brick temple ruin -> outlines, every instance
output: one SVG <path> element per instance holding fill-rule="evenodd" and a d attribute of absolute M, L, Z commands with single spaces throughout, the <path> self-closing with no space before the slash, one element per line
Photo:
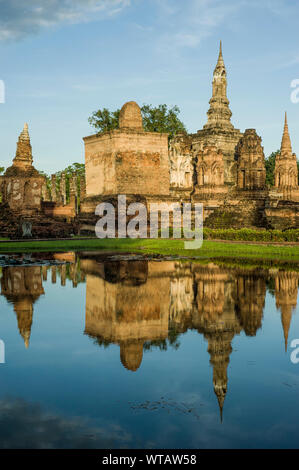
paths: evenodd
<path fill-rule="evenodd" d="M 299 227 L 299 193 L 297 160 L 292 148 L 286 114 L 280 151 L 276 157 L 274 187 L 266 185 L 265 157 L 261 138 L 254 129 L 247 129 L 243 132 L 235 128 L 231 121 L 232 114 L 227 96 L 227 76 L 220 42 L 220 50 L 212 81 L 212 93 L 207 114 L 207 123 L 194 134 L 179 133 L 169 140 L 168 134 L 144 131 L 140 107 L 135 101 L 127 102 L 121 109 L 118 128 L 107 132 L 99 133 L 84 138 L 85 152 L 85 178 L 74 175 L 69 182 L 69 199 L 66 190 L 66 174 L 52 175 L 50 184 L 43 175 L 34 168 L 28 125 L 24 126 L 18 141 L 16 154 L 12 164 L 0 178 L 2 201 L 0 205 L 0 232 L 2 236 L 20 236 L 20 229 L 16 230 L 22 220 L 29 220 L 33 227 L 33 237 L 67 236 L 78 231 L 93 234 L 96 221 L 95 208 L 100 202 L 109 201 L 116 205 L 118 195 L 127 195 L 127 203 L 141 201 L 149 207 L 151 203 L 203 203 L 205 227 L 228 228 L 252 227 L 285 229 Z"/>
<path fill-rule="evenodd" d="M 94 226 L 94 213 L 96 205 L 103 201 L 115 201 L 118 194 L 124 194 L 132 200 L 136 199 L 145 201 L 148 205 L 154 202 L 202 202 L 204 209 L 205 226 L 214 227 L 235 227 L 288 228 L 299 227 L 299 197 L 298 174 L 296 155 L 292 151 L 286 115 L 280 153 L 276 156 L 275 177 L 275 186 L 270 188 L 266 184 L 265 158 L 261 138 L 254 129 L 246 129 L 243 133 L 230 122 L 232 114 L 227 96 L 227 76 L 220 43 L 219 57 L 213 74 L 212 91 L 207 123 L 194 134 L 179 133 L 168 142 L 168 135 L 155 132 L 147 132 L 143 130 L 141 112 L 137 102 L 127 102 L 121 110 L 118 129 L 85 137 L 86 195 L 81 207 L 81 220 L 86 229 Z"/>
<path fill-rule="evenodd" d="M 0 208 L 1 219 L 0 224 L 0 232 L 2 236 L 8 236 L 12 238 L 21 238 L 25 235 L 22 226 L 26 221 L 30 227 L 28 236 L 38 238 L 66 237 L 75 231 L 74 220 L 77 214 L 77 183 L 71 180 L 70 197 L 70 203 L 66 203 L 64 174 L 63 173 L 58 186 L 56 183 L 55 174 L 52 178 L 52 187 L 48 187 L 46 177 L 33 166 L 32 149 L 27 123 L 26 122 L 17 142 L 16 154 L 12 164 L 0 178 L 1 203 Z"/>

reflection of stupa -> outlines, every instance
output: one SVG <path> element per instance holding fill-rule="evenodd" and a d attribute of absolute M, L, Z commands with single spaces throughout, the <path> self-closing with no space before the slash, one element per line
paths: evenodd
<path fill-rule="evenodd" d="M 4 295 L 9 302 L 13 303 L 15 313 L 16 313 L 20 335 L 23 337 L 26 348 L 28 348 L 30 339 L 33 316 L 33 305 L 36 301 L 44 292 L 42 281 L 41 268 L 37 266 L 32 267 L 4 267 L 1 282 L 1 294 Z"/>
<path fill-rule="evenodd" d="M 285 351 L 287 351 L 288 339 L 289 331 L 293 312 L 297 304 L 298 287 L 299 273 L 279 272 L 275 278 L 275 291 L 276 307 L 281 310 L 281 320 L 284 334 L 285 346 Z"/>
<path fill-rule="evenodd" d="M 211 264 L 208 269 L 205 268 L 197 269 L 195 276 L 197 296 L 196 295 L 197 312 L 201 314 L 205 318 L 210 319 L 215 319 L 220 315 L 222 315 L 224 310 L 226 310 L 226 305 L 230 291 L 229 286 L 230 279 L 229 275 L 225 270 L 221 269 L 217 266 Z"/>
<path fill-rule="evenodd" d="M 208 351 L 213 372 L 213 387 L 218 401 L 221 419 L 228 386 L 228 369 L 234 336 L 244 331 L 246 336 L 254 336 L 262 326 L 266 289 L 266 280 L 270 273 L 255 270 L 233 269 L 224 267 L 211 263 L 203 266 L 199 264 L 178 262 L 124 261 L 104 262 L 93 258 L 80 260 L 82 270 L 86 275 L 86 316 L 85 333 L 94 338 L 100 344 L 118 344 L 120 348 L 120 360 L 124 367 L 132 371 L 137 371 L 142 362 L 145 342 L 147 347 L 174 338 L 190 329 L 202 334 L 208 343 Z M 276 297 L 277 307 L 282 309 L 282 321 L 286 338 L 292 312 L 297 300 L 297 288 L 299 275 L 295 273 L 280 273 L 276 278 Z"/>
<path fill-rule="evenodd" d="M 208 351 L 210 355 L 210 362 L 213 367 L 213 381 L 214 391 L 217 397 L 220 411 L 221 420 L 222 422 L 223 406 L 227 391 L 227 382 L 228 384 L 227 370 L 229 362 L 229 357 L 232 351 L 231 342 L 236 333 L 233 331 L 217 331 L 217 326 L 214 332 L 205 333 L 205 336 L 208 341 Z"/>
<path fill-rule="evenodd" d="M 131 340 L 125 341 L 120 343 L 120 356 L 121 362 L 126 369 L 130 370 L 135 372 L 140 366 L 142 361 L 143 355 L 143 340 Z"/>
<path fill-rule="evenodd" d="M 196 301 L 197 309 L 193 312 L 192 325 L 198 332 L 203 334 L 208 343 L 208 351 L 210 355 L 210 363 L 213 368 L 213 383 L 214 391 L 217 397 L 220 411 L 220 416 L 222 421 L 223 407 L 227 391 L 228 378 L 227 374 L 227 370 L 229 362 L 229 357 L 232 351 L 231 343 L 235 335 L 240 333 L 241 329 L 240 323 L 235 311 L 235 306 L 233 293 L 235 282 L 229 270 L 221 268 L 215 265 L 210 265 L 209 268 L 197 268 L 195 275 L 197 296 Z"/>
<path fill-rule="evenodd" d="M 132 261 L 108 262 L 102 263 L 90 259 L 81 261 L 81 268 L 86 274 L 86 316 L 85 333 L 92 337 L 96 338 L 99 343 L 115 343 L 120 345 L 120 358 L 123 366 L 132 371 L 136 371 L 142 362 L 144 341 L 157 341 L 166 339 L 168 335 L 169 297 L 169 279 L 160 276 L 155 269 L 161 267 L 156 263 L 149 263 L 145 261 Z"/>
<path fill-rule="evenodd" d="M 18 323 L 18 327 L 20 334 L 24 339 L 25 347 L 28 348 L 30 339 L 32 322 L 33 318 L 33 306 L 30 298 L 25 298 L 24 299 L 18 300 L 14 302 L 14 310 L 16 314 Z"/>
<path fill-rule="evenodd" d="M 246 335 L 249 336 L 255 336 L 262 325 L 263 312 L 265 303 L 266 285 L 265 279 L 260 275 L 250 274 L 244 274 L 238 277 L 236 281 L 237 292 L 236 295 L 236 310 L 242 326 Z"/>

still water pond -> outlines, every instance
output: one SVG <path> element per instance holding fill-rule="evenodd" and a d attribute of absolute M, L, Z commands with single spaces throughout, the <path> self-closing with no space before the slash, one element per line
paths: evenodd
<path fill-rule="evenodd" d="M 0 447 L 12 448 L 252 448 L 299 447 L 299 364 L 292 363 L 290 342 L 299 337 L 297 302 L 299 273 L 292 271 L 233 268 L 178 261 L 153 261 L 120 259 L 90 255 L 75 256 L 70 254 L 56 257 L 70 262 L 53 266 L 11 266 L 2 268 L 0 307 L 0 338 L 5 342 L 5 363 L 0 365 Z"/>

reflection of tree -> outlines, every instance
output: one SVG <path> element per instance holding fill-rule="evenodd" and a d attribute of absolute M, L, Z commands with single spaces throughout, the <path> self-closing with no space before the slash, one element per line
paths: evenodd
<path fill-rule="evenodd" d="M 152 351 L 154 348 L 158 348 L 162 351 L 167 351 L 169 346 L 170 347 L 174 349 L 178 350 L 180 346 L 180 343 L 178 339 L 181 334 L 181 333 L 174 328 L 170 326 L 168 332 L 168 338 L 162 340 L 158 340 L 146 341 L 144 344 L 144 350 L 148 351 Z"/>

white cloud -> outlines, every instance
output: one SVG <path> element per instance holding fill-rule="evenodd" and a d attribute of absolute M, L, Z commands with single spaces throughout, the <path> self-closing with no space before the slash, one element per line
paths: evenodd
<path fill-rule="evenodd" d="M 246 18 L 246 10 L 251 11 L 257 10 L 256 15 L 267 15 L 278 16 L 286 22 L 291 18 L 295 18 L 298 13 L 298 6 L 296 2 L 290 3 L 285 0 L 191 0 L 183 1 L 177 0 L 154 0 L 159 9 L 160 17 L 160 31 L 165 27 L 165 32 L 159 35 L 160 47 L 169 51 L 173 50 L 177 47 L 197 47 L 203 40 L 212 35 L 217 34 L 218 29 L 231 29 L 240 28 L 240 24 L 244 23 L 244 18 Z"/>
<path fill-rule="evenodd" d="M 130 5 L 131 0 L 49 0 L 45 1 L 41 0 L 27 0 L 20 5 L 20 0 L 0 0 L 0 41 L 13 40 L 21 39 L 27 36 L 38 32 L 42 29 L 61 24 L 68 23 L 77 23 L 93 21 L 103 17 L 108 17 L 117 14 L 124 8 Z"/>
<path fill-rule="evenodd" d="M 185 47 L 195 47 L 199 45 L 201 41 L 216 32 L 217 28 L 224 24 L 229 25 L 228 20 L 232 21 L 234 16 L 243 6 L 247 4 L 247 0 L 240 1 L 232 0 L 199 0 L 188 0 L 188 2 L 178 2 L 175 0 L 163 0 L 163 6 L 160 0 L 156 0 L 161 10 L 161 17 L 163 17 L 163 22 L 168 24 L 167 32 L 162 37 L 164 48 Z M 168 14 L 167 18 L 164 17 Z"/>

